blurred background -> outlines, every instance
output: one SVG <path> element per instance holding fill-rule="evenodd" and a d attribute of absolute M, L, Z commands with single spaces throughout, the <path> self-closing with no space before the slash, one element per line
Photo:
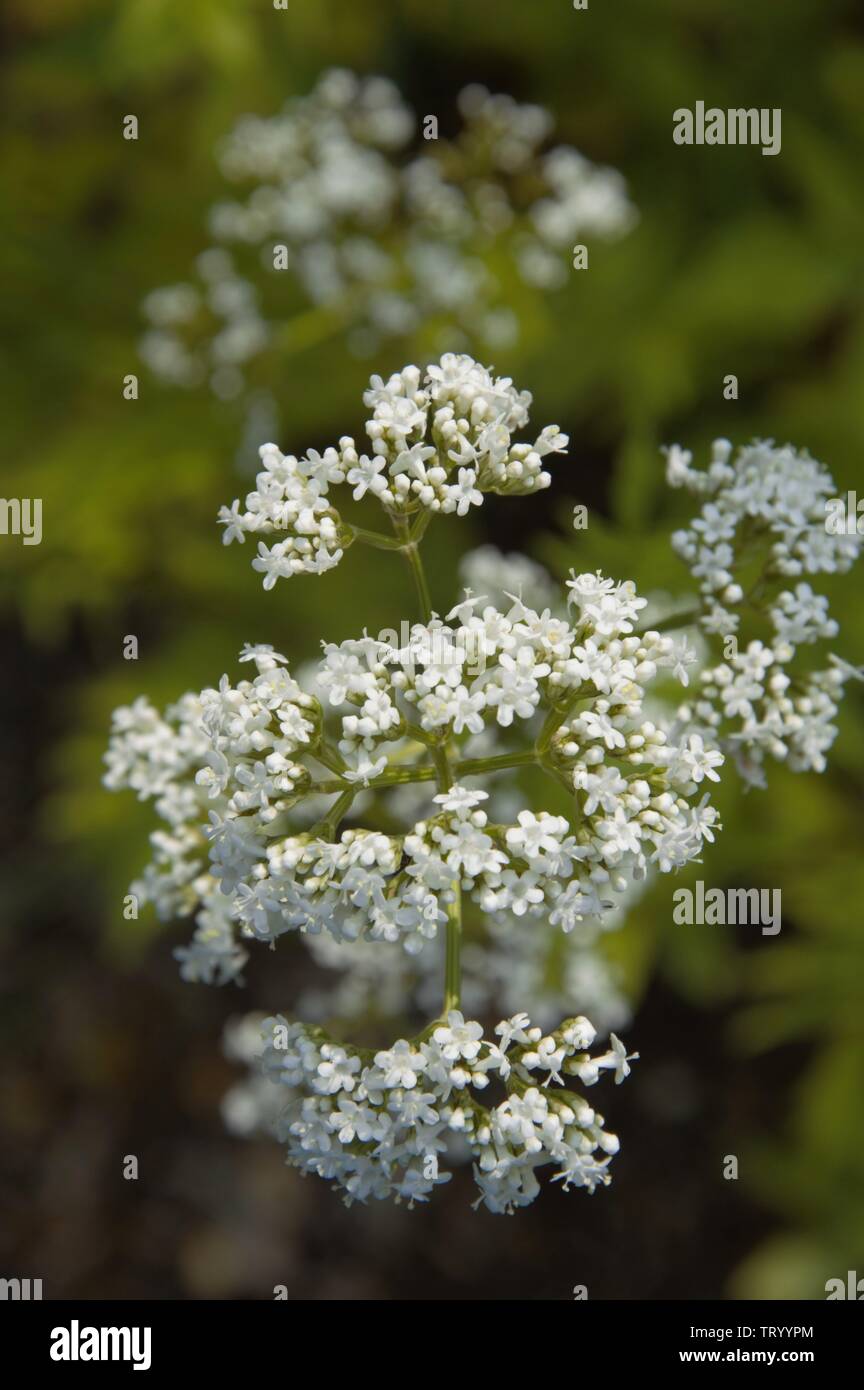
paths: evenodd
<path fill-rule="evenodd" d="M 248 489 L 249 398 L 166 384 L 141 364 L 142 302 L 154 288 L 183 281 L 208 242 L 207 210 L 226 193 L 213 149 L 243 113 L 271 116 L 334 65 L 392 78 L 409 107 L 454 132 L 459 89 L 476 82 L 552 112 L 556 139 L 623 173 L 640 221 L 617 241 L 590 240 L 591 264 L 553 293 L 528 293 L 508 261 L 495 266 L 503 301 L 519 306 L 519 334 L 485 358 L 534 394 L 533 422 L 557 421 L 572 437 L 549 492 L 532 502 L 487 504 L 477 516 L 429 531 L 432 592 L 448 605 L 461 552 L 486 542 L 533 556 L 556 574 L 597 567 L 646 588 L 686 593 L 688 579 L 667 544 L 688 503 L 665 489 L 660 444 L 681 441 L 702 461 L 714 436 L 792 441 L 828 464 L 841 490 L 861 487 L 864 437 L 864 13 L 855 0 L 788 0 L 781 8 L 736 0 L 594 0 L 580 13 L 566 0 L 291 2 L 283 12 L 263 0 L 7 0 L 2 19 L 3 327 L 2 495 L 43 498 L 43 544 L 2 536 L 2 936 L 0 1273 L 44 1279 L 45 1297 L 268 1298 L 277 1283 L 303 1299 L 567 1299 L 578 1283 L 594 1298 L 822 1298 L 826 1279 L 864 1270 L 864 940 L 861 832 L 864 737 L 861 694 L 850 686 L 829 771 L 819 778 L 771 770 L 769 791 L 743 794 L 730 776 L 719 797 L 725 829 L 701 875 L 712 883 L 782 888 L 783 934 L 672 926 L 668 883 L 647 893 L 607 945 L 636 1012 L 626 1040 L 643 1055 L 635 1076 L 603 1108 L 623 1144 L 611 1188 L 590 1198 L 546 1187 L 534 1206 L 509 1219 L 471 1212 L 471 1175 L 460 1172 L 426 1209 L 344 1208 L 328 1187 L 286 1171 L 277 1145 L 229 1136 L 218 1109 L 238 1070 L 220 1052 L 224 1021 L 248 1008 L 283 1008 L 305 964 L 291 950 L 253 955 L 244 992 L 182 984 L 171 951 L 189 931 L 122 919 L 123 893 L 147 857 L 148 808 L 100 787 L 110 710 L 145 690 L 158 706 L 231 670 L 243 641 L 267 641 L 305 661 L 319 644 L 398 622 L 405 583 L 394 556 L 365 550 L 328 576 L 263 593 L 248 552 L 220 546 L 215 509 Z M 434 343 L 421 325 L 362 357 L 343 330 L 312 334 L 267 357 L 267 409 L 277 409 L 280 447 L 298 453 L 362 431 L 364 383 L 429 354 Z M 771 159 L 748 147 L 682 148 L 672 143 L 672 111 L 700 100 L 719 106 L 781 107 L 783 152 Z M 864 607 L 855 573 L 827 586 L 847 659 L 864 661 Z M 573 503 L 590 506 L 589 530 L 572 532 Z M 740 399 L 723 400 L 725 374 L 738 374 Z M 139 660 L 123 661 L 124 635 L 139 637 Z M 739 1156 L 739 1181 L 723 1180 L 726 1154 Z M 123 399 L 125 374 L 139 375 L 139 399 Z M 140 1159 L 139 1181 L 122 1178 L 127 1154 Z M 127 114 L 139 117 L 138 140 L 122 139 Z"/>

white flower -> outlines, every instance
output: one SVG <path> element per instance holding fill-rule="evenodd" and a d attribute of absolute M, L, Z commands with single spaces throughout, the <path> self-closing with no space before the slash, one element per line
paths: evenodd
<path fill-rule="evenodd" d="M 515 1042 L 527 1047 L 530 1041 L 540 1038 L 542 1032 L 538 1029 L 530 1030 L 529 1016 L 524 1012 L 515 1015 L 511 1018 L 500 1023 L 495 1027 L 495 1033 L 501 1037 L 501 1047 L 505 1051 Z M 532 1038 L 532 1033 L 537 1036 Z"/>
<path fill-rule="evenodd" d="M 315 1088 L 326 1094 L 333 1094 L 340 1091 L 352 1091 L 357 1083 L 355 1077 L 360 1068 L 360 1059 L 355 1056 L 349 1056 L 343 1048 L 326 1043 L 321 1049 L 322 1060 L 317 1067 L 318 1081 Z"/>
<path fill-rule="evenodd" d="M 720 778 L 715 769 L 723 764 L 724 756 L 718 749 L 705 748 L 702 737 L 692 733 L 676 752 L 678 766 L 685 780 L 689 779 L 697 783 L 706 778 L 719 783 Z"/>
<path fill-rule="evenodd" d="M 639 1053 L 628 1054 L 625 1047 L 618 1037 L 613 1033 L 610 1037 L 611 1049 L 602 1056 L 595 1059 L 594 1064 L 599 1069 L 613 1069 L 615 1074 L 615 1083 L 619 1084 L 630 1075 L 630 1061 L 638 1059 Z"/>
<path fill-rule="evenodd" d="M 433 798 L 434 802 L 440 805 L 444 811 L 459 814 L 471 811 L 488 799 L 488 793 L 479 789 L 471 789 L 457 785 L 442 793 L 436 794 Z"/>
<path fill-rule="evenodd" d="M 371 458 L 364 455 L 359 458 L 357 462 L 347 473 L 347 483 L 354 488 L 352 495 L 355 501 L 360 499 L 369 491 L 376 495 L 381 495 L 387 491 L 387 478 L 381 476 L 386 467 L 386 459 L 377 455 Z"/>
<path fill-rule="evenodd" d="M 442 1056 L 449 1061 L 455 1061 L 461 1058 L 472 1061 L 476 1058 L 480 1050 L 483 1034 L 482 1026 L 478 1023 L 472 1022 L 466 1023 L 461 1012 L 452 1009 L 447 1016 L 447 1023 L 435 1029 L 432 1036 L 434 1043 L 440 1048 Z"/>
<path fill-rule="evenodd" d="M 544 812 L 539 818 L 529 811 L 523 811 L 518 814 L 518 827 L 510 827 L 506 833 L 506 842 L 511 849 L 529 861 L 542 860 L 545 855 L 560 855 L 563 838 L 566 834 L 569 827 L 565 818 L 552 816 Z"/>
<path fill-rule="evenodd" d="M 389 1050 L 380 1051 L 375 1054 L 375 1065 L 381 1075 L 381 1085 L 387 1088 L 402 1087 L 408 1089 L 415 1087 L 419 1077 L 426 1068 L 426 1062 L 422 1053 L 413 1050 L 409 1042 L 401 1039 Z"/>
<path fill-rule="evenodd" d="M 287 664 L 287 658 L 276 650 L 269 644 L 247 644 L 243 648 L 239 657 L 240 662 L 254 661 L 259 672 L 274 670 L 281 664 Z"/>

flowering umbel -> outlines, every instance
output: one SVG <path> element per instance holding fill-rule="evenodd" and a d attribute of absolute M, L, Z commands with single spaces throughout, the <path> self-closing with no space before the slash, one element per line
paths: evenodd
<path fill-rule="evenodd" d="M 574 1085 L 591 1086 L 610 1068 L 621 1081 L 632 1059 L 613 1032 L 606 1052 L 590 1056 L 597 1028 L 581 1015 L 544 1030 L 511 995 L 525 970 L 510 972 L 505 995 L 511 1014 L 488 1036 L 462 1007 L 463 973 L 493 977 L 496 942 L 541 940 L 544 933 L 588 945 L 650 872 L 670 873 L 697 859 L 720 827 L 709 797 L 730 742 L 713 711 L 732 686 L 747 746 L 786 738 L 797 765 L 820 765 L 824 710 L 771 685 L 771 741 L 756 720 L 754 678 L 703 670 L 694 712 L 664 705 L 663 684 L 687 684 L 696 655 L 686 643 L 639 621 L 646 604 L 631 582 L 575 571 L 557 598 L 527 561 L 511 569 L 518 592 L 466 593 L 441 617 L 432 606 L 420 553 L 422 536 L 434 515 L 461 515 L 489 492 L 523 495 L 549 485 L 542 460 L 569 442 L 552 424 L 531 445 L 512 442 L 527 424 L 531 397 L 467 357 L 448 354 L 424 371 L 411 365 L 367 391 L 369 454 L 359 454 L 352 439 L 296 459 L 266 444 L 254 492 L 219 515 L 229 539 L 266 535 L 253 562 L 271 589 L 277 578 L 331 569 L 355 543 L 399 552 L 413 574 L 421 616 L 409 629 L 323 644 L 317 669 L 291 673 L 287 657 L 266 644 L 243 648 L 249 675 L 182 698 L 162 716 L 144 699 L 115 713 L 106 783 L 152 799 L 165 827 L 152 835 L 153 859 L 132 890 L 165 917 L 193 916 L 193 942 L 177 951 L 184 979 L 220 983 L 239 979 L 250 944 L 299 933 L 322 962 L 352 964 L 369 981 L 369 953 L 410 961 L 442 944 L 443 1001 L 421 1032 L 375 1051 L 347 1042 L 313 1022 L 259 1021 L 256 1044 L 240 1049 L 258 1070 L 256 1089 L 233 1099 L 246 1127 L 267 1113 L 295 1166 L 335 1181 L 348 1199 L 424 1200 L 450 1173 L 442 1165 L 470 1157 L 483 1204 L 508 1213 L 537 1195 L 537 1169 L 550 1167 L 565 1188 L 604 1185 L 617 1141 Z M 743 601 L 731 542 L 740 524 L 771 546 L 770 574 L 785 577 L 846 564 L 852 553 L 814 538 L 816 500 L 831 480 L 792 451 L 767 451 L 768 481 L 745 460 L 736 470 L 718 445 L 709 485 L 715 500 L 675 543 L 704 578 L 707 629 L 717 628 L 718 591 L 730 609 Z M 795 644 L 832 633 L 821 601 L 784 588 L 768 608 L 777 634 L 765 667 L 791 660 Z M 338 489 L 377 498 L 391 533 L 356 527 L 332 505 Z M 523 793 L 519 773 L 531 767 L 567 798 L 568 814 L 556 814 Z M 614 1016 L 608 985 L 583 963 L 567 978 Z M 670 451 L 672 482 L 691 481 L 688 455 Z M 481 552 L 472 568 L 480 583 L 494 578 L 495 562 Z M 464 941 L 466 912 L 485 926 L 480 942 Z M 379 977 L 398 993 L 403 977 L 389 966 Z M 649 715 L 645 701 L 655 680 L 660 686 Z"/>
<path fill-rule="evenodd" d="M 385 381 L 374 375 L 363 403 L 373 411 L 366 424 L 370 453 L 358 453 L 354 439 L 347 436 L 321 454 L 311 449 L 300 461 L 269 443 L 259 450 L 263 467 L 242 509 L 238 500 L 218 514 L 225 543 L 261 535 L 281 537 L 271 547 L 261 540 L 252 566 L 264 575 L 264 588 L 271 589 L 278 579 L 301 573 L 323 573 L 339 563 L 348 545 L 365 534 L 345 524 L 334 506 L 332 491 L 343 483 L 357 502 L 369 493 L 386 508 L 398 528 L 414 517 L 418 527 L 411 539 L 417 541 L 433 513 L 465 515 L 470 507 L 482 505 L 484 493 L 525 494 L 548 487 L 552 477 L 543 467 L 543 458 L 566 447 L 567 440 L 554 425 L 545 427 L 532 444 L 513 443 L 512 434 L 527 425 L 530 394 L 517 391 L 509 378 L 497 378 L 466 355 L 446 354 L 424 373 L 412 365 Z M 400 548 L 400 539 L 378 538 L 383 547 Z"/>
<path fill-rule="evenodd" d="M 608 1162 L 618 1148 L 617 1136 L 603 1130 L 604 1118 L 566 1084 L 574 1079 L 589 1087 L 609 1068 L 619 1082 L 628 1075 L 631 1058 L 615 1036 L 609 1051 L 593 1058 L 588 1053 L 596 1032 L 584 1017 L 569 1019 L 545 1038 L 524 1013 L 496 1025 L 496 1043 L 483 1038 L 483 1028 L 454 1009 L 412 1042 L 401 1038 L 390 1048 L 372 1053 L 334 1043 L 320 1030 L 271 1018 L 264 1023 L 263 1074 L 291 1098 L 276 1123 L 293 1163 L 302 1170 L 327 1176 L 342 1188 L 348 1200 L 391 1197 L 424 1202 L 434 1187 L 452 1176 L 438 1165 L 448 1151 L 471 1156 L 481 1201 L 491 1212 L 508 1213 L 531 1202 L 539 1192 L 536 1168 L 554 1164 L 554 1180 L 590 1191 L 609 1182 Z M 486 1106 L 479 1099 L 496 1079 L 507 1093 L 498 1104 Z M 563 1089 L 549 1090 L 553 1079 Z"/>
<path fill-rule="evenodd" d="M 699 517 L 672 537 L 673 548 L 687 562 L 700 587 L 699 623 L 713 646 L 723 645 L 723 661 L 705 665 L 694 700 L 682 707 L 681 718 L 689 727 L 704 726 L 703 734 L 732 755 L 745 780 L 764 787 L 764 757 L 786 762 L 792 770 L 822 772 L 837 730 L 833 722 L 846 681 L 863 674 L 831 653 L 827 668 L 815 670 L 801 659 L 801 651 L 836 637 L 839 625 L 828 614 L 828 597 L 814 592 L 809 579 L 820 574 L 846 573 L 860 555 L 860 536 L 833 533 L 826 523 L 827 504 L 837 489 L 826 467 L 803 452 L 759 440 L 734 453 L 731 442 L 715 440 L 708 470 L 693 469 L 691 454 L 675 445 L 667 454 L 667 481 L 705 498 Z"/>

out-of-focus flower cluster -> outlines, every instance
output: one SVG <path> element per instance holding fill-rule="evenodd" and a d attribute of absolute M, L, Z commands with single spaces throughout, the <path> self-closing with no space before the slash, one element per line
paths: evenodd
<path fill-rule="evenodd" d="M 238 500 L 218 513 L 225 543 L 276 534 L 281 537 L 271 547 L 261 540 L 252 566 L 264 575 L 264 588 L 271 589 L 278 579 L 301 573 L 320 574 L 336 566 L 356 536 L 332 504 L 332 488 L 345 483 L 357 502 L 368 494 L 376 498 L 391 517 L 406 523 L 420 513 L 465 515 L 471 507 L 481 505 L 485 492 L 520 496 L 548 487 L 552 477 L 543 467 L 544 458 L 567 447 L 567 439 L 554 424 L 544 428 L 532 444 L 513 442 L 513 433 L 527 426 L 531 394 L 516 390 L 510 378 L 498 378 L 467 355 L 446 354 L 424 371 L 411 365 L 384 381 L 375 375 L 362 400 L 372 413 L 366 423 L 369 453 L 358 453 L 353 437 L 345 436 L 322 454 L 312 449 L 300 460 L 267 443 L 259 451 L 264 466 L 242 508 Z"/>
<path fill-rule="evenodd" d="M 547 1036 L 523 1012 L 496 1025 L 494 1042 L 484 1038 L 482 1025 L 453 1010 L 413 1040 L 400 1039 L 387 1048 L 372 1052 L 332 1040 L 324 1030 L 278 1018 L 264 1019 L 256 1040 L 254 1019 L 246 1024 L 241 1048 L 235 1033 L 233 1051 L 253 1066 L 257 1091 L 236 1092 L 225 1107 L 228 1121 L 245 1130 L 266 1116 L 288 1148 L 289 1161 L 298 1168 L 333 1181 L 343 1191 L 346 1201 L 392 1198 L 414 1205 L 453 1175 L 442 1164 L 472 1159 L 479 1201 L 494 1213 L 509 1213 L 532 1202 L 539 1191 L 537 1169 L 554 1166 L 553 1180 L 590 1191 L 609 1182 L 608 1160 L 619 1148 L 617 1137 L 603 1129 L 604 1119 L 570 1085 L 593 1086 L 607 1069 L 622 1082 L 633 1058 L 613 1034 L 608 1051 L 590 1056 L 595 1030 L 585 1017 L 570 1018 Z M 478 1097 L 495 1088 L 504 1094 L 498 1103 L 483 1104 Z"/>
<path fill-rule="evenodd" d="M 764 785 L 764 757 L 785 761 L 794 771 L 823 770 L 837 731 L 834 720 L 846 681 L 862 673 L 832 654 L 826 669 L 813 670 L 801 650 L 837 636 L 838 624 L 828 615 L 828 598 L 812 589 L 810 576 L 848 572 L 861 550 L 858 534 L 834 534 L 826 524 L 826 504 L 837 492 L 829 471 L 806 453 L 760 441 L 737 450 L 726 440 L 716 440 L 708 469 L 693 469 L 691 454 L 675 445 L 667 453 L 667 481 L 707 499 L 692 525 L 673 534 L 672 544 L 699 582 L 701 597 L 700 627 L 723 648 L 723 660 L 701 670 L 698 694 L 681 711 L 681 720 L 733 755 L 742 774 L 752 783 Z"/>
<path fill-rule="evenodd" d="M 596 946 L 599 936 L 622 927 L 626 913 L 645 885 L 638 883 L 600 918 L 584 920 L 569 936 L 535 923 L 505 912 L 490 918 L 469 910 L 465 913 L 465 937 L 462 948 L 462 1003 L 475 1018 L 522 1007 L 544 1028 L 552 1027 L 576 1004 L 587 1013 L 601 1034 L 622 1030 L 632 1022 L 631 1007 L 616 969 Z M 305 938 L 316 967 L 314 979 L 299 991 L 293 1007 L 298 1016 L 320 1024 L 334 1019 L 361 1031 L 368 1018 L 399 1018 L 408 1010 L 420 1017 L 433 1016 L 439 1007 L 444 964 L 444 942 L 440 935 L 409 956 L 400 944 L 363 940 L 339 942 L 324 934 Z"/>
<path fill-rule="evenodd" d="M 221 146 L 218 162 L 227 180 L 252 190 L 240 199 L 219 201 L 211 210 L 208 227 L 215 243 L 198 257 L 196 280 L 154 290 L 143 304 L 150 325 L 141 342 L 142 356 L 156 373 L 179 384 L 193 385 L 205 379 L 224 398 L 243 391 L 249 364 L 265 350 L 276 358 L 292 346 L 286 323 L 310 304 L 325 312 L 359 350 L 371 351 L 382 338 L 403 337 L 430 326 L 435 342 L 498 348 L 516 339 L 519 325 L 491 263 L 506 257 L 529 286 L 549 291 L 566 280 L 569 251 L 579 236 L 615 237 L 626 232 L 636 217 L 620 174 L 597 166 L 569 147 L 547 148 L 553 122 L 545 110 L 470 86 L 458 98 L 463 127 L 454 139 L 426 139 L 414 146 L 417 120 L 390 81 L 334 69 L 324 74 L 309 96 L 292 99 L 277 117 L 244 117 Z"/>

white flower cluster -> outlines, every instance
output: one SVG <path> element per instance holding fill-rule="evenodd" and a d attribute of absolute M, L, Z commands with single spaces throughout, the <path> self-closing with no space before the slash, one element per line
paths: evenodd
<path fill-rule="evenodd" d="M 300 460 L 267 443 L 259 451 L 264 466 L 242 508 L 238 500 L 218 513 L 225 543 L 278 532 L 282 538 L 269 546 L 260 540 L 253 567 L 264 575 L 264 588 L 271 589 L 279 579 L 301 573 L 320 574 L 337 565 L 355 536 L 332 505 L 331 488 L 346 483 L 356 501 L 370 494 L 393 516 L 407 519 L 420 512 L 465 515 L 469 508 L 482 504 L 484 493 L 525 494 L 548 487 L 552 476 L 542 467 L 545 456 L 565 449 L 568 439 L 553 424 L 544 428 L 532 444 L 513 442 L 513 433 L 527 425 L 531 393 L 517 391 L 510 378 L 498 378 L 468 356 L 448 353 L 425 370 L 410 365 L 385 381 L 374 375 L 363 399 L 372 414 L 366 423 L 369 453 L 358 453 L 354 439 L 347 436 L 321 454 L 312 449 Z"/>
<path fill-rule="evenodd" d="M 405 649 L 371 637 L 325 645 L 317 682 L 339 722 L 335 747 L 324 740 L 324 710 L 285 670 L 285 658 L 266 646 L 244 650 L 259 674 L 233 687 L 227 679 L 176 707 L 174 726 L 142 702 L 116 714 L 107 783 L 155 796 L 171 833 L 154 836 L 155 860 L 137 889 L 166 915 L 192 911 L 198 899 L 220 904 L 199 921 L 195 954 L 185 968 L 207 977 L 203 953 L 212 938 L 224 963 L 228 916 L 245 936 L 271 942 L 286 931 L 328 932 L 338 940 L 402 941 L 410 953 L 434 937 L 460 887 L 488 914 L 547 920 L 567 933 L 611 910 L 608 893 L 622 893 L 654 863 L 665 873 L 698 856 L 704 839 L 712 839 L 717 815 L 706 799 L 690 804 L 705 779 L 716 781 L 722 755 L 691 733 L 676 743 L 641 712 L 645 685 L 664 667 L 686 678 L 683 655 L 669 636 L 632 631 L 642 605 L 632 586 L 587 574 L 569 581 L 572 623 L 514 600 L 506 613 L 469 596 L 443 620 L 413 626 Z M 483 805 L 489 794 L 466 784 L 488 761 L 469 757 L 473 737 L 495 735 L 498 764 L 526 762 L 526 747 L 510 743 L 523 721 L 529 723 L 539 759 L 573 797 L 573 825 L 563 816 L 519 808 L 510 824 L 490 823 Z M 405 782 L 429 783 L 436 775 L 436 752 L 449 746 L 454 785 L 428 799 L 429 813 L 402 836 L 338 825 L 334 818 L 303 829 L 299 803 L 322 792 L 340 796 L 339 820 L 364 786 L 376 791 Z"/>
<path fill-rule="evenodd" d="M 440 1163 L 470 1155 L 482 1205 L 494 1213 L 509 1213 L 532 1202 L 540 1190 L 536 1170 L 553 1164 L 563 1188 L 582 1187 L 591 1192 L 610 1181 L 608 1162 L 619 1148 L 617 1137 L 603 1129 L 604 1119 L 571 1089 L 551 1090 L 573 1079 L 591 1087 L 605 1070 L 614 1071 L 616 1083 L 628 1076 L 632 1058 L 614 1034 L 608 1051 L 592 1058 L 589 1053 L 596 1032 L 585 1017 L 570 1018 L 546 1037 L 523 1012 L 497 1025 L 495 1043 L 484 1038 L 482 1026 L 454 1010 L 414 1040 L 402 1039 L 375 1053 L 333 1041 L 323 1030 L 273 1017 L 264 1022 L 265 1045 L 258 1061 L 263 1076 L 289 1092 L 275 1126 L 294 1166 L 335 1182 L 348 1201 L 393 1198 L 415 1204 L 452 1176 Z M 498 1104 L 485 1106 L 476 1097 L 497 1082 L 506 1095 Z"/>
<path fill-rule="evenodd" d="M 114 711 L 104 784 L 111 790 L 133 789 L 141 800 L 153 799 L 157 813 L 169 828 L 151 833 L 150 840 L 153 856 L 140 879 L 130 884 L 130 892 L 139 904 L 151 902 L 164 920 L 195 914 L 196 930 L 191 944 L 176 951 L 184 980 L 221 984 L 238 979 L 248 953 L 237 943 L 230 900 L 222 894 L 208 869 L 206 825 L 208 792 L 194 780 L 210 753 L 211 743 L 203 726 L 201 698 L 189 694 L 167 709 L 163 717 L 144 697 Z"/>
<path fill-rule="evenodd" d="M 491 918 L 479 913 L 469 919 L 462 949 L 462 1000 L 472 1016 L 525 1009 L 536 1022 L 549 1029 L 574 1007 L 592 1019 L 601 1034 L 623 1030 L 633 1019 L 617 969 L 596 946 L 598 936 L 620 928 L 633 901 L 645 890 L 647 877 L 618 898 L 618 905 L 600 918 L 586 919 L 565 937 L 556 931 L 525 930 L 525 919 L 501 911 Z M 399 943 L 371 942 L 362 938 L 344 943 L 324 934 L 305 938 L 319 971 L 314 981 L 303 987 L 293 1006 L 297 1016 L 320 1024 L 335 1018 L 361 1027 L 369 1017 L 402 1018 L 408 1005 L 421 1016 L 433 1015 L 440 1001 L 440 981 L 444 965 L 443 937 L 427 942 L 421 951 L 408 956 Z M 496 608 L 512 603 L 507 594 L 515 589 L 531 607 L 566 617 L 566 593 L 541 566 L 518 553 L 504 554 L 488 545 L 466 553 L 459 565 L 463 585 L 485 594 Z M 426 811 L 427 783 L 395 785 L 387 790 L 387 810 L 396 821 L 411 823 Z M 514 822 L 525 798 L 509 779 L 498 776 L 490 782 L 490 797 L 483 807 L 494 822 Z M 231 1093 L 230 1105 L 246 1116 L 254 1100 L 240 1083 Z M 492 729 L 472 740 L 471 752 L 494 752 L 497 746 Z M 327 692 L 318 688 L 311 668 L 303 672 L 303 684 L 326 701 Z M 252 1021 L 246 1031 L 258 1036 Z M 259 1080 L 249 1083 L 257 1095 Z"/>
<path fill-rule="evenodd" d="M 327 309 L 354 330 L 354 343 L 368 350 L 380 338 L 406 335 L 432 321 L 450 344 L 474 338 L 490 347 L 512 341 L 518 326 L 488 265 L 489 253 L 503 243 L 523 279 L 548 290 L 566 280 L 566 253 L 579 235 L 618 236 L 629 228 L 635 217 L 622 177 L 563 146 L 541 153 L 553 126 L 548 112 L 474 86 L 466 89 L 458 100 L 464 125 L 457 139 L 422 141 L 423 154 L 409 152 L 417 121 L 390 81 L 331 69 L 308 96 L 291 100 L 277 117 L 244 117 L 220 149 L 221 171 L 230 182 L 255 185 L 245 201 L 223 200 L 210 210 L 210 231 L 216 243 L 198 259 L 199 281 L 157 289 L 143 304 L 150 326 L 141 343 L 142 356 L 158 375 L 189 386 L 208 376 L 216 394 L 229 397 L 243 390 L 245 365 L 269 344 L 279 345 L 274 321 L 297 312 L 303 301 Z M 279 304 L 281 274 L 302 302 Z M 269 271 L 266 319 L 258 308 L 258 286 Z M 274 271 L 274 246 L 282 258 Z"/>
<path fill-rule="evenodd" d="M 797 650 L 837 636 L 838 625 L 828 614 L 828 598 L 815 592 L 804 576 L 847 572 L 859 555 L 859 536 L 831 533 L 826 526 L 826 502 L 836 494 L 835 484 L 826 468 L 806 453 L 760 441 L 734 452 L 728 440 L 716 440 L 707 471 L 693 469 L 691 454 L 674 445 L 667 453 L 667 481 L 707 499 L 690 527 L 673 534 L 672 545 L 699 581 L 702 598 L 700 622 L 706 634 L 723 639 L 724 660 L 701 671 L 699 697 L 681 710 L 681 719 L 730 751 L 747 781 L 764 786 L 764 756 L 784 761 L 794 770 L 825 770 L 825 755 L 838 731 L 833 723 L 845 682 L 861 673 L 832 654 L 827 670 L 803 670 Z"/>
<path fill-rule="evenodd" d="M 525 930 L 525 919 L 499 912 L 492 918 L 473 912 L 466 923 L 462 954 L 462 1001 L 472 1017 L 526 1010 L 536 1022 L 549 1029 L 573 1009 L 590 1017 L 600 1033 L 619 1032 L 632 1022 L 631 1007 L 623 991 L 619 968 L 596 947 L 598 937 L 623 926 L 628 908 L 648 884 L 644 878 L 618 899 L 616 908 L 595 919 L 587 919 L 565 937 L 557 931 Z M 302 988 L 293 1006 L 295 1015 L 319 1024 L 335 1018 L 362 1027 L 369 1017 L 402 1018 L 408 1005 L 421 1017 L 433 1016 L 440 1003 L 440 982 L 444 968 L 443 936 L 426 943 L 420 952 L 408 955 L 399 943 L 358 941 L 339 942 L 324 934 L 305 938 L 317 967 L 315 980 Z M 543 567 L 516 552 L 504 554 L 489 545 L 467 552 L 458 565 L 461 584 L 487 596 L 493 606 L 506 608 L 514 591 L 534 609 L 566 617 L 568 595 Z M 427 811 L 427 783 L 395 785 L 387 791 L 387 814 L 398 823 L 413 823 Z M 491 778 L 485 810 L 493 822 L 512 823 L 524 805 L 524 795 L 509 777 Z M 494 752 L 497 746 L 494 728 L 471 741 L 471 753 Z M 312 668 L 302 671 L 303 685 L 326 702 L 327 692 L 317 687 Z"/>

